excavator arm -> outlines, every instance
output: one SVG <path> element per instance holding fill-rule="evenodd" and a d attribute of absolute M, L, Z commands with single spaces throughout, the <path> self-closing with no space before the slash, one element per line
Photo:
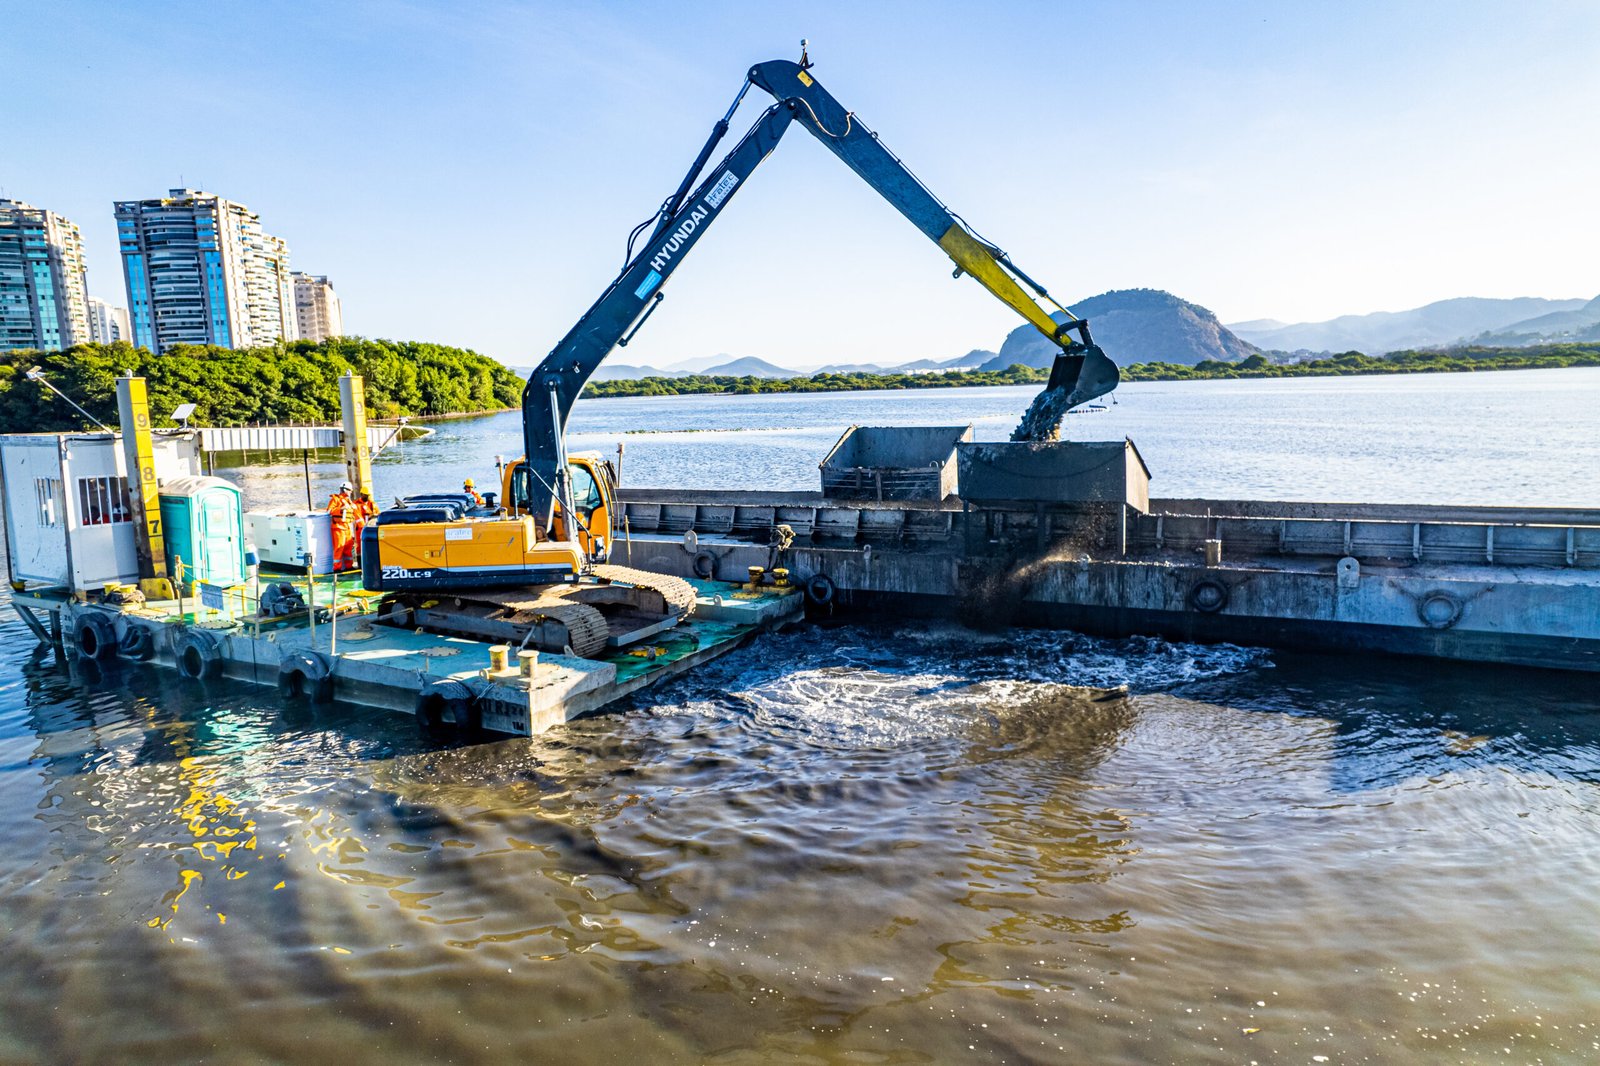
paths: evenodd
<path fill-rule="evenodd" d="M 956 265 L 955 275 L 969 274 L 1061 348 L 1042 399 L 1051 396 L 1049 425 L 1029 427 L 1034 411 L 1017 434 L 1024 440 L 1051 437 L 1065 410 L 1113 390 L 1119 377 L 1116 367 L 1092 341 L 1087 321 L 1075 317 L 935 197 L 853 113 L 847 111 L 809 74 L 809 63 L 803 62 L 771 61 L 750 68 L 745 85 L 673 195 L 662 206 L 652 233 L 614 281 L 530 376 L 522 400 L 530 512 L 550 522 L 556 502 L 569 494 L 563 432 L 572 407 L 589 378 L 615 347 L 626 345 L 664 297 L 663 285 L 743 183 L 775 148 L 792 122 L 804 127 L 942 249 Z M 689 192 L 750 84 L 764 90 L 777 100 L 715 168 Z M 1055 307 L 1062 322 L 1039 303 L 1041 299 Z"/>

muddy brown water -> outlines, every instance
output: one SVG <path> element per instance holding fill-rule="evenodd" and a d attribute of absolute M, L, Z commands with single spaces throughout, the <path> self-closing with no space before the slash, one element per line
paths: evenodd
<path fill-rule="evenodd" d="M 144 666 L 82 667 L 34 651 L 10 613 L 0 624 L 0 914 L 7 932 L 0 1056 L 4 1061 L 916 1062 L 1593 1061 L 1600 1052 L 1600 915 L 1593 891 L 1600 869 L 1600 720 L 1591 679 L 1435 664 L 1317 657 L 1023 631 L 980 633 L 945 624 L 812 626 L 764 638 L 689 679 L 543 737 L 452 748 L 419 738 L 408 718 L 338 706 L 311 714 L 261 689 L 194 686 Z M 1128 693 L 1094 700 L 1086 687 L 1126 684 Z"/>
<path fill-rule="evenodd" d="M 338 706 L 313 714 L 258 688 L 189 686 L 147 667 L 83 668 L 37 652 L 0 594 L 0 1062 L 1125 1063 L 1600 1062 L 1600 684 L 1593 677 L 1369 657 L 1328 657 L 924 623 L 811 626 L 771 637 L 610 714 L 531 739 L 456 748 L 421 739 L 408 718 Z M 1165 494 L 1395 501 L 1593 504 L 1600 464 L 1592 418 L 1600 370 L 1350 380 L 1174 383 L 1123 387 L 1118 407 L 1067 425 L 1074 439 L 1135 437 Z M 581 402 L 574 446 L 626 451 L 624 479 L 635 484 L 813 487 L 817 461 L 847 424 L 977 424 L 978 439 L 1003 439 L 1034 390 L 969 389 L 928 392 Z M 378 461 L 384 496 L 492 476 L 492 453 L 518 451 L 515 415 L 457 422 Z M 303 503 L 300 459 L 237 471 L 256 507 Z M 1083 689 L 1127 684 L 1126 697 L 1095 701 Z M 328 463 L 315 467 L 322 491 L 341 475 Z"/>

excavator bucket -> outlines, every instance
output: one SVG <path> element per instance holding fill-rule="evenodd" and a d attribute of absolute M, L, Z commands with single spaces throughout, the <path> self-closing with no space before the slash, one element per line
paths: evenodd
<path fill-rule="evenodd" d="M 1117 365 L 1095 344 L 1088 344 L 1063 353 L 1055 359 L 1047 385 L 1035 400 L 1010 438 L 1014 441 L 1049 441 L 1058 439 L 1061 421 L 1069 410 L 1111 392 L 1121 380 Z"/>
<path fill-rule="evenodd" d="M 1120 374 L 1114 362 L 1107 357 L 1098 345 L 1087 345 L 1074 354 L 1064 353 L 1056 358 L 1046 388 L 1050 390 L 1064 390 L 1071 401 L 1065 407 L 1069 409 L 1108 393 L 1116 387 L 1120 380 Z"/>

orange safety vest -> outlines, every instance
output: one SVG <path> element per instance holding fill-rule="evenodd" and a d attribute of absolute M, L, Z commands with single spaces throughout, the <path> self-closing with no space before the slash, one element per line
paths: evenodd
<path fill-rule="evenodd" d="M 359 508 L 355 500 L 342 492 L 333 494 L 328 505 L 328 512 L 332 519 L 333 530 L 336 537 L 342 531 L 347 535 L 353 535 Z"/>

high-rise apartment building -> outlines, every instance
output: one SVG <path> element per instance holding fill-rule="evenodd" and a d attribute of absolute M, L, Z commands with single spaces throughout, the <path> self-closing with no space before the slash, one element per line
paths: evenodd
<path fill-rule="evenodd" d="M 90 340 L 84 255 L 78 226 L 53 212 L 10 199 L 0 198 L 0 351 L 18 348 L 57 350 Z"/>
<path fill-rule="evenodd" d="M 126 308 L 114 306 L 102 300 L 92 297 L 88 299 L 89 315 L 89 340 L 98 343 L 108 343 L 132 340 Z"/>
<path fill-rule="evenodd" d="M 235 348 L 268 345 L 297 336 L 288 248 L 283 241 L 264 232 L 258 216 L 239 204 L 209 193 L 185 188 L 171 190 L 166 198 L 116 202 L 115 209 L 134 343 L 160 353 L 177 344 L 210 344 Z"/>
<path fill-rule="evenodd" d="M 329 337 L 343 336 L 342 313 L 339 299 L 326 276 L 314 276 L 298 272 L 293 275 L 298 334 L 300 338 L 321 342 Z"/>

